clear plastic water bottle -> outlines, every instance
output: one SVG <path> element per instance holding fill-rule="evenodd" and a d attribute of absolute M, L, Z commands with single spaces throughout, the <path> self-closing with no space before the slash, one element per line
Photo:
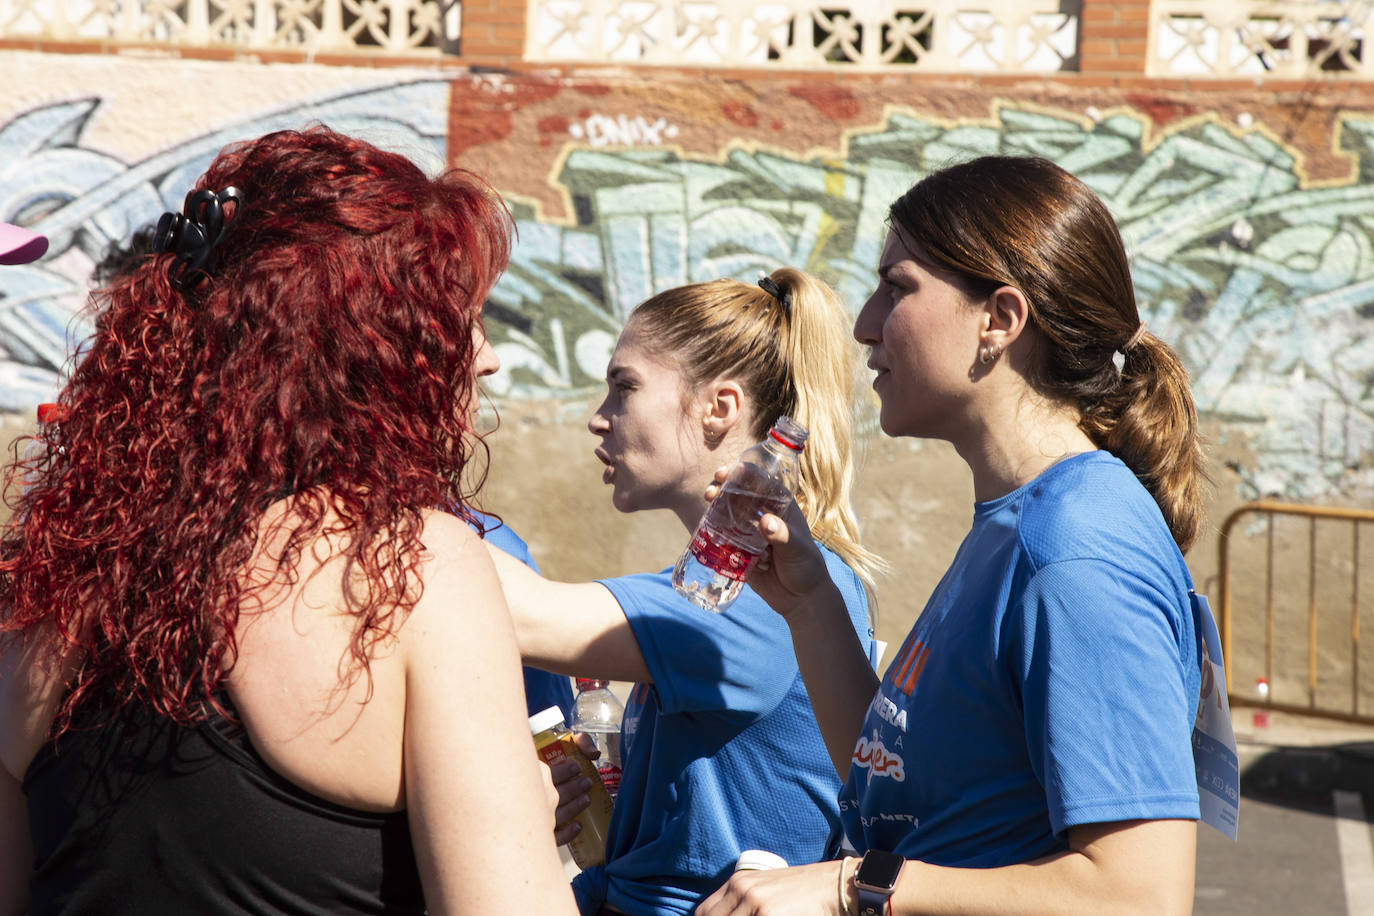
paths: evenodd
<path fill-rule="evenodd" d="M 574 705 L 572 729 L 591 735 L 601 755 L 595 762 L 602 781 L 612 800 L 616 796 L 622 777 L 620 746 L 621 742 L 621 725 L 624 714 L 624 707 L 608 686 L 608 682 L 602 679 L 578 678 L 576 682 L 578 690 Z"/>
<path fill-rule="evenodd" d="M 674 567 L 672 578 L 675 589 L 699 607 L 712 611 L 723 611 L 739 596 L 747 575 L 767 545 L 758 525 L 764 513 L 780 514 L 784 510 L 798 480 L 798 459 L 808 435 L 807 428 L 785 416 L 780 416 L 764 440 L 743 453 L 705 513 L 686 551 Z"/>

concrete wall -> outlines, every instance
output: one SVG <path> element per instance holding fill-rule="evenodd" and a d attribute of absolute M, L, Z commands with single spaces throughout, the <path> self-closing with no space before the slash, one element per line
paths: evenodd
<path fill-rule="evenodd" d="M 869 291 L 888 202 L 920 175 L 951 160 L 989 151 L 1038 153 L 1058 161 L 1087 181 L 1112 207 L 1130 249 L 1141 308 L 1151 330 L 1176 347 L 1193 373 L 1197 401 L 1213 444 L 1215 522 L 1240 501 L 1262 495 L 1339 505 L 1368 505 L 1374 486 L 1374 103 L 1363 86 L 1323 81 L 1310 86 L 1128 80 L 893 77 L 760 73 L 470 71 L 202 61 L 0 50 L 0 218 L 34 224 L 54 240 L 45 261 L 0 272 L 0 408 L 17 429 L 56 391 L 69 342 L 90 327 L 79 314 L 93 261 L 106 246 L 175 207 L 213 154 L 227 142 L 316 119 L 407 151 L 429 164 L 453 163 L 484 173 L 508 199 L 519 220 L 520 241 L 507 274 L 493 294 L 491 329 L 506 369 L 490 386 L 501 416 L 484 501 L 525 535 L 547 571 L 566 577 L 616 574 L 670 563 L 687 537 L 671 517 L 620 517 L 610 509 L 584 423 L 600 395 L 604 364 L 626 313 L 644 296 L 670 285 L 792 264 L 817 272 L 838 286 L 856 309 Z M 881 596 L 884 638 L 900 639 L 953 552 L 970 516 L 971 487 L 962 464 L 943 444 L 889 441 L 875 431 L 871 403 L 859 419 L 866 451 L 859 506 L 869 540 L 897 565 Z M 1212 585 L 1217 540 L 1211 532 L 1189 557 L 1201 587 Z"/>

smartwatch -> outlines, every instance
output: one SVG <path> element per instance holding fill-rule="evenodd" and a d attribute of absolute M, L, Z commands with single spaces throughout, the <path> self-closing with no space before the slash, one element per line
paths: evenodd
<path fill-rule="evenodd" d="M 894 891 L 896 883 L 906 860 L 903 856 L 882 850 L 871 849 L 863 855 L 854 877 L 858 898 L 858 916 L 886 916 L 889 900 Z"/>

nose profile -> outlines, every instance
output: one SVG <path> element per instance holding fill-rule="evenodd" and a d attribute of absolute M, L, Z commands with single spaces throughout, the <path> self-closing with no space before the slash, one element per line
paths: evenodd
<path fill-rule="evenodd" d="M 880 342 L 880 323 L 876 319 L 877 311 L 874 307 L 875 299 L 881 294 L 881 289 L 874 291 L 865 302 L 856 318 L 853 330 L 853 336 L 859 343 L 869 346 L 873 346 Z"/>
<path fill-rule="evenodd" d="M 587 422 L 587 427 L 590 432 L 596 435 L 603 435 L 609 431 L 610 425 L 603 413 L 604 407 L 604 403 L 592 413 Z"/>
<path fill-rule="evenodd" d="M 499 369 L 501 364 L 499 357 L 482 330 L 474 329 L 474 335 L 480 340 L 474 358 L 474 375 L 480 378 L 495 374 Z"/>

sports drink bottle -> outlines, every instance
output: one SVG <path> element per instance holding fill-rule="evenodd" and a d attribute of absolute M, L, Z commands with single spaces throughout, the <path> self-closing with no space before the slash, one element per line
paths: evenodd
<path fill-rule="evenodd" d="M 575 862 L 581 870 L 604 863 L 606 840 L 612 807 L 612 802 L 598 775 L 597 768 L 579 749 L 570 730 L 566 726 L 562 712 L 556 705 L 529 717 L 529 724 L 539 758 L 552 767 L 568 759 L 578 763 L 584 776 L 590 777 L 593 783 L 588 793 L 592 804 L 575 818 L 582 828 L 567 844 Z"/>

